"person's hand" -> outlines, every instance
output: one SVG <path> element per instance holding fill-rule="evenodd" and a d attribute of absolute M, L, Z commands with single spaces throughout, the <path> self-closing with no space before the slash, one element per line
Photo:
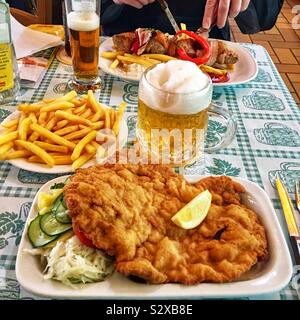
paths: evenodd
<path fill-rule="evenodd" d="M 219 28 L 223 28 L 225 25 L 228 17 L 234 18 L 241 12 L 247 9 L 251 0 L 207 0 L 202 26 L 207 29 L 209 29 L 215 18 L 215 15 L 217 15 L 217 19 L 216 23 Z"/>
<path fill-rule="evenodd" d="M 125 4 L 128 5 L 132 6 L 138 9 L 140 9 L 144 6 L 154 2 L 156 0 L 113 0 L 113 2 L 119 5 Z"/>

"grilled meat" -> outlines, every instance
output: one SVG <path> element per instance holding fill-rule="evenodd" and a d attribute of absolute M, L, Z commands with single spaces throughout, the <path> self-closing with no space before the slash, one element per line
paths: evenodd
<path fill-rule="evenodd" d="M 168 49 L 169 43 L 168 37 L 162 32 L 157 30 L 152 33 L 152 36 L 144 52 L 151 53 L 166 54 Z"/>
<path fill-rule="evenodd" d="M 113 36 L 114 49 L 117 51 L 121 51 L 130 52 L 131 50 L 132 45 L 135 39 L 135 33 L 133 32 L 126 32 L 118 34 L 117 34 Z"/>
<path fill-rule="evenodd" d="M 134 32 L 127 32 L 112 36 L 115 50 L 120 51 L 124 51 L 128 53 L 134 53 L 138 55 L 145 53 L 150 53 L 167 54 L 174 57 L 177 57 L 177 49 L 182 48 L 186 51 L 188 55 L 195 58 L 203 55 L 201 48 L 197 42 L 190 38 L 183 39 L 179 39 L 176 37 L 171 37 L 160 31 L 152 29 L 139 28 Z M 238 61 L 238 55 L 232 50 L 228 48 L 225 42 L 217 40 L 210 41 L 212 49 L 212 57 L 206 64 L 212 66 L 215 64 L 223 65 L 234 64 Z"/>
<path fill-rule="evenodd" d="M 220 41 L 218 41 L 218 50 L 217 59 L 217 63 L 222 64 L 235 64 L 238 60 L 238 56 L 233 50 L 229 49 L 228 48 L 224 42 Z"/>

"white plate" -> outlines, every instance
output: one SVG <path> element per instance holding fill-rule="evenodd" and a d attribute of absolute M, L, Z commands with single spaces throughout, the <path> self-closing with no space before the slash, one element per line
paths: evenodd
<path fill-rule="evenodd" d="M 8 160 L 7 161 L 16 167 L 29 171 L 40 173 L 54 174 L 63 173 L 68 173 L 73 171 L 71 165 L 56 165 L 51 168 L 44 164 L 32 163 L 27 161 L 23 158 L 18 159 Z M 128 128 L 125 120 L 123 118 L 120 123 L 120 129 L 119 136 L 120 138 L 119 145 L 121 149 L 127 141 L 128 133 Z M 6 118 L 2 123 L 7 122 L 16 118 L 20 115 L 20 111 L 15 111 Z M 90 167 L 89 166 L 97 164 L 95 158 L 88 161 L 82 168 Z M 0 128 L 0 133 L 5 130 Z M 108 154 L 111 155 L 109 152 L 108 150 Z"/>
<path fill-rule="evenodd" d="M 35 198 L 25 226 L 18 252 L 16 263 L 16 275 L 19 282 L 25 289 L 37 295 L 48 297 L 64 298 L 68 297 L 75 298 L 100 298 L 104 299 L 117 298 L 125 299 L 134 298 L 138 299 L 157 298 L 200 298 L 204 297 L 209 298 L 252 296 L 262 294 L 266 294 L 279 291 L 287 285 L 292 275 L 292 264 L 289 252 L 279 223 L 277 217 L 270 200 L 264 190 L 254 183 L 244 179 L 234 179 L 243 185 L 250 196 L 247 204 L 258 214 L 267 232 L 268 241 L 269 259 L 258 267 L 254 267 L 247 275 L 251 280 L 239 281 L 221 284 L 205 283 L 192 286 L 186 286 L 178 284 L 150 285 L 133 282 L 124 276 L 116 272 L 110 277 L 106 281 L 92 284 L 81 285 L 79 289 L 72 289 L 57 281 L 43 279 L 42 268 L 40 261 L 37 256 L 33 256 L 25 252 L 24 249 L 28 249 L 32 247 L 26 235 L 29 221 L 37 215 L 37 206 L 38 192 Z M 50 181 L 40 188 L 40 192 L 49 190 L 50 186 L 57 182 L 65 181 L 66 177 L 60 177 Z M 200 176 L 191 178 L 187 176 L 187 180 L 194 182 L 200 179 Z"/>
<path fill-rule="evenodd" d="M 232 42 L 224 41 L 230 49 L 234 50 L 238 55 L 239 59 L 235 66 L 234 70 L 230 72 L 230 80 L 225 83 L 215 83 L 214 86 L 228 86 L 242 84 L 252 80 L 257 76 L 258 68 L 256 61 L 246 48 L 242 47 L 240 44 Z M 119 68 L 111 69 L 109 67 L 112 62 L 111 60 L 101 57 L 101 53 L 105 51 L 114 51 L 112 38 L 108 38 L 101 44 L 100 49 L 100 54 L 99 63 L 100 69 L 107 73 L 120 78 L 127 80 L 135 81 L 139 81 L 141 77 L 142 73 L 142 67 L 140 72 L 126 73 Z"/>

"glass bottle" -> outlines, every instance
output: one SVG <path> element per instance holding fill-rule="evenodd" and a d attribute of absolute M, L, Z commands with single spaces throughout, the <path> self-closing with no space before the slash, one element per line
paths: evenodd
<path fill-rule="evenodd" d="M 0 0 L 0 104 L 6 103 L 14 99 L 20 88 L 20 81 L 19 72 L 16 59 L 15 52 L 13 44 L 11 35 L 10 14 L 9 7 L 5 0 Z"/>
<path fill-rule="evenodd" d="M 65 5 L 65 1 L 63 0 L 62 3 L 62 16 L 64 28 L 64 33 L 65 47 L 65 51 L 67 55 L 71 57 L 71 51 L 69 37 L 69 33 L 67 23 L 66 12 Z"/>

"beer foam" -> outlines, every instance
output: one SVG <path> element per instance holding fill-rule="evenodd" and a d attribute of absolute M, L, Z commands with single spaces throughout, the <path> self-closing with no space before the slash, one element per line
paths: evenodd
<path fill-rule="evenodd" d="M 95 12 L 85 11 L 79 12 L 73 11 L 74 12 L 70 12 L 67 16 L 67 23 L 69 28 L 75 31 L 91 31 L 95 30 L 101 26 L 99 25 L 100 21 L 99 17 Z"/>
<path fill-rule="evenodd" d="M 139 98 L 148 106 L 153 109 L 174 114 L 192 114 L 197 113 L 205 109 L 210 105 L 212 97 L 212 84 L 210 78 L 205 74 L 192 62 L 180 60 L 172 60 L 168 62 L 159 64 L 146 73 L 146 80 L 144 75 L 140 83 Z"/>

